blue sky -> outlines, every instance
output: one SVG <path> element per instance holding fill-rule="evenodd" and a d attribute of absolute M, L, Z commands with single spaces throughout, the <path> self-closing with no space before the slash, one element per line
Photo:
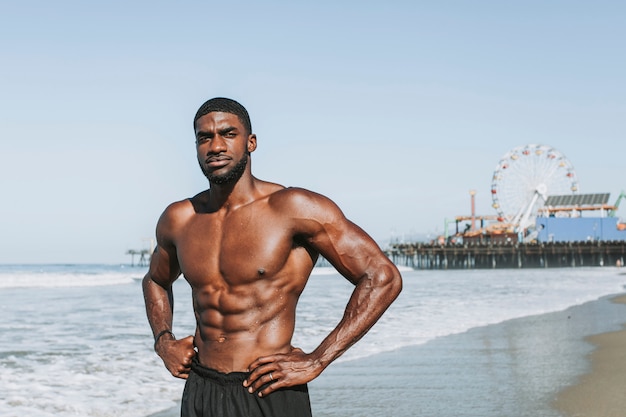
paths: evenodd
<path fill-rule="evenodd" d="M 533 143 L 553 146 L 574 164 L 582 193 L 610 192 L 612 203 L 626 186 L 626 50 L 626 4 L 622 2 L 534 1 L 384 1 L 251 2 L 164 1 L 50 2 L 25 0 L 2 5 L 0 15 L 0 112 L 0 183 L 2 187 L 0 263 L 129 263 L 126 249 L 146 247 L 160 213 L 170 202 L 188 197 L 208 187 L 195 161 L 192 121 L 196 109 L 209 97 L 232 97 L 248 107 L 259 145 L 251 160 L 256 177 L 316 191 L 335 199 L 347 215 L 380 242 L 417 233 L 442 234 L 445 219 L 470 213 L 469 190 L 476 189 L 477 214 L 494 214 L 490 197 L 491 177 L 500 158 L 512 148 Z"/>

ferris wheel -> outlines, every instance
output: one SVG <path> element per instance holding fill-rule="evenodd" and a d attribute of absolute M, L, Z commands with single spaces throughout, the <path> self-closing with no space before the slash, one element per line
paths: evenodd
<path fill-rule="evenodd" d="M 497 212 L 500 221 L 508 223 L 522 230 L 533 224 L 538 210 L 545 202 L 549 195 L 561 195 L 574 193 L 578 191 L 578 182 L 573 166 L 561 152 L 549 146 L 532 144 L 514 148 L 505 154 L 498 163 L 493 175 L 491 189 L 493 205 Z"/>

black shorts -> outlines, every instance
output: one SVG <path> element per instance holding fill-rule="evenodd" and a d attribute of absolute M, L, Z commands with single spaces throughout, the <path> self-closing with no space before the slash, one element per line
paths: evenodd
<path fill-rule="evenodd" d="M 181 417 L 311 417 L 311 410 L 307 384 L 277 390 L 265 397 L 259 397 L 257 393 L 250 394 L 242 384 L 247 377 L 249 373 L 235 372 L 225 374 L 203 366 L 194 358 L 192 364 L 191 371 L 185 385 L 182 398 Z"/>

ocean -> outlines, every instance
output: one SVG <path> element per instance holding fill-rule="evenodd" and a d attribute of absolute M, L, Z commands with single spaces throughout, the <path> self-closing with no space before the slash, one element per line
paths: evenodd
<path fill-rule="evenodd" d="M 146 272 L 146 268 L 114 265 L 2 265 L 0 272 L 0 416 L 105 416 L 145 417 L 176 408 L 185 382 L 172 378 L 152 350 L 153 341 L 145 314 L 140 280 Z M 402 294 L 370 332 L 336 362 L 355 363 L 360 359 L 427 343 L 441 337 L 466 332 L 472 329 L 513 319 L 559 311 L 613 294 L 625 292 L 626 276 L 618 267 L 592 268 L 422 271 L 403 270 L 404 286 Z M 352 289 L 351 285 L 330 268 L 316 268 L 301 298 L 293 343 L 307 351 L 313 350 L 339 320 Z M 174 285 L 175 297 L 174 332 L 179 338 L 193 333 L 194 321 L 188 284 L 181 278 Z M 318 387 L 324 384 L 323 374 L 314 382 Z M 339 410 L 336 415 L 350 415 Z"/>

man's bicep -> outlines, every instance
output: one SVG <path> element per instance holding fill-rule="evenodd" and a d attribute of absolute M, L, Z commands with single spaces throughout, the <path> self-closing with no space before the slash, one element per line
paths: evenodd
<path fill-rule="evenodd" d="M 345 277 L 354 283 L 370 273 L 377 265 L 388 260 L 373 239 L 362 229 L 348 219 L 336 203 L 324 196 L 307 190 L 297 189 L 289 189 L 285 190 L 287 197 L 285 205 L 281 209 L 285 212 L 291 213 L 294 223 L 294 230 L 296 234 L 305 237 L 308 245 L 326 259 Z"/>
<path fill-rule="evenodd" d="M 324 221 L 318 222 L 318 226 L 310 239 L 311 245 L 343 275 L 354 283 L 369 272 L 374 264 L 387 260 L 377 244 L 365 231 L 345 217 L 339 210 L 337 213 L 327 212 Z"/>
<path fill-rule="evenodd" d="M 179 267 L 176 255 L 175 248 L 167 248 L 158 244 L 151 257 L 149 271 L 149 275 L 153 282 L 165 287 L 171 285 L 177 278 L 180 274 L 180 267 Z"/>
<path fill-rule="evenodd" d="M 173 238 L 174 230 L 172 218 L 172 209 L 168 208 L 163 214 L 159 220 L 156 230 L 156 235 L 157 245 L 151 257 L 149 273 L 153 281 L 163 286 L 169 286 L 180 274 L 180 267 L 178 263 L 177 253 Z"/>

